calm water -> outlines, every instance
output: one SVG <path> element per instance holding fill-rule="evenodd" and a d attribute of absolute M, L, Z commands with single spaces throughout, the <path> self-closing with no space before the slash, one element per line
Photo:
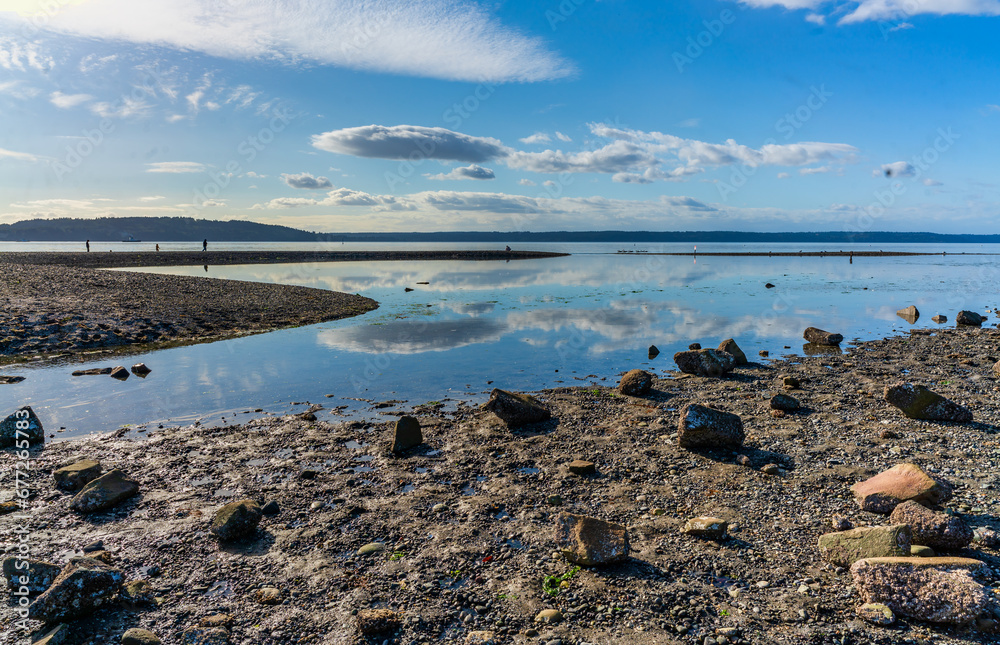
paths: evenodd
<path fill-rule="evenodd" d="M 219 342 L 56 366 L 31 365 L 0 367 L 0 373 L 28 377 L 18 385 L 0 386 L 0 410 L 30 403 L 51 430 L 65 427 L 59 438 L 115 430 L 127 424 L 239 421 L 249 417 L 241 411 L 260 409 L 274 414 L 304 410 L 303 401 L 344 407 L 343 415 L 377 417 L 379 412 L 360 399 L 406 401 L 399 408 L 431 401 L 483 400 L 493 386 L 529 391 L 552 386 L 616 382 L 618 373 L 637 367 L 660 372 L 675 367 L 670 356 L 695 341 L 709 348 L 733 336 L 752 360 L 764 349 L 773 357 L 802 351 L 802 330 L 810 325 L 843 333 L 847 339 L 881 337 L 912 326 L 895 315 L 896 310 L 915 303 L 922 313 L 917 327 L 935 326 L 929 317 L 941 312 L 952 320 L 959 309 L 985 310 L 999 305 L 1000 257 L 959 253 L 1000 253 L 1000 247 L 973 245 L 936 246 L 898 245 L 884 250 L 949 251 L 947 256 L 890 258 L 808 258 L 673 257 L 613 254 L 625 245 L 541 244 L 520 247 L 572 251 L 571 257 L 511 262 L 377 262 L 209 267 L 168 267 L 158 272 L 302 285 L 362 294 L 380 301 L 381 308 L 362 317 Z M 70 371 L 96 366 L 127 365 L 143 360 L 154 371 L 146 380 L 133 377 L 122 383 L 106 377 L 71 377 Z M 363 245 L 290 245 L 234 244 L 231 248 L 496 248 L 492 244 Z M 865 249 L 869 246 L 744 245 L 699 245 L 699 251 Z M 688 251 L 689 245 L 645 246 L 648 251 Z M 656 344 L 662 354 L 650 362 L 646 348 Z"/>

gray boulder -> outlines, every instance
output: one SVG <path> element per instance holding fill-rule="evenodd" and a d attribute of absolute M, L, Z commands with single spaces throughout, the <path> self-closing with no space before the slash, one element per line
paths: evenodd
<path fill-rule="evenodd" d="M 2 571 L 8 586 L 12 590 L 20 590 L 25 587 L 29 595 L 37 595 L 49 588 L 61 571 L 61 567 L 49 562 L 38 560 L 22 558 L 15 556 L 7 556 L 2 563 Z"/>
<path fill-rule="evenodd" d="M 837 345 L 843 341 L 843 337 L 841 334 L 828 332 L 814 327 L 809 327 L 804 332 L 803 336 L 805 340 L 816 345 L 830 346 Z"/>
<path fill-rule="evenodd" d="M 491 393 L 491 398 L 483 407 L 497 415 L 509 428 L 517 428 L 522 426 L 547 420 L 551 417 L 551 413 L 538 401 L 529 395 L 510 392 L 495 388 Z"/>
<path fill-rule="evenodd" d="M 74 619 L 89 614 L 103 606 L 109 604 L 118 592 L 123 580 L 123 574 L 119 570 L 93 558 L 79 557 L 71 560 L 55 579 L 50 587 L 28 607 L 28 617 L 48 623 Z"/>
<path fill-rule="evenodd" d="M 44 442 L 44 430 L 42 424 L 30 406 L 24 406 L 6 417 L 0 424 L 0 448 L 16 446 L 19 441 L 27 440 L 29 445 Z"/>
<path fill-rule="evenodd" d="M 936 550 L 955 550 L 965 548 L 973 541 L 973 531 L 961 517 L 933 511 L 914 501 L 908 501 L 898 505 L 890 516 L 890 521 L 896 524 L 908 524 L 912 531 L 914 544 L 928 546 Z"/>
<path fill-rule="evenodd" d="M 98 512 L 113 507 L 139 493 L 138 483 L 128 478 L 122 470 L 116 469 L 86 484 L 73 499 L 70 505 L 73 510 L 84 514 Z"/>
<path fill-rule="evenodd" d="M 678 352 L 673 357 L 681 372 L 708 377 L 721 377 L 730 372 L 736 365 L 736 360 L 733 355 L 713 349 L 701 349 Z"/>
<path fill-rule="evenodd" d="M 680 447 L 688 449 L 728 449 L 741 447 L 745 436 L 742 420 L 737 415 L 692 403 L 684 406 L 680 411 L 680 417 L 678 425 L 678 443 Z"/>
<path fill-rule="evenodd" d="M 973 421 L 972 412 L 966 408 L 955 403 L 921 385 L 901 382 L 885 387 L 884 394 L 885 401 L 901 410 L 905 416 L 912 419 L 966 423 Z"/>

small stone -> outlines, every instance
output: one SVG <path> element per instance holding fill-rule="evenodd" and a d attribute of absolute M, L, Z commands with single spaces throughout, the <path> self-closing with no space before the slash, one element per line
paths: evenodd
<path fill-rule="evenodd" d="M 121 645 L 161 645 L 161 640 L 152 632 L 144 629 L 136 628 L 131 628 L 122 635 Z"/>
<path fill-rule="evenodd" d="M 920 315 L 919 310 L 915 306 L 911 305 L 911 306 L 898 310 L 896 315 L 907 321 L 908 323 L 913 324 L 918 320 Z"/>
<path fill-rule="evenodd" d="M 637 369 L 632 369 L 623 376 L 619 384 L 619 391 L 623 394 L 630 396 L 644 396 L 650 391 L 652 383 L 652 375 L 643 370 Z"/>
<path fill-rule="evenodd" d="M 719 518 L 703 516 L 689 519 L 685 524 L 682 530 L 683 533 L 691 536 L 715 540 L 721 540 L 726 537 L 728 529 L 728 522 Z"/>
<path fill-rule="evenodd" d="M 497 645 L 497 641 L 494 632 L 488 631 L 470 631 L 466 636 L 465 641 L 466 645 Z"/>
<path fill-rule="evenodd" d="M 590 475 L 596 473 L 596 465 L 592 462 L 578 459 L 573 461 L 569 465 L 569 471 L 574 474 L 581 475 Z"/>
<path fill-rule="evenodd" d="M 660 352 L 655 345 L 650 345 L 648 349 L 648 356 L 649 360 L 652 360 L 658 356 Z"/>
<path fill-rule="evenodd" d="M 911 545 L 910 550 L 910 556 L 915 557 L 936 557 L 936 552 L 930 547 L 922 545 Z"/>
<path fill-rule="evenodd" d="M 583 566 L 598 566 L 620 562 L 626 559 L 629 553 L 629 541 L 626 526 L 591 517 L 562 512 L 557 517 L 556 541 L 563 555 L 569 562 Z"/>
<path fill-rule="evenodd" d="M 717 449 L 721 448 L 732 449 L 741 447 L 745 436 L 742 420 L 737 415 L 713 409 L 697 404 L 692 403 L 684 406 L 680 411 L 680 417 L 678 425 L 678 446 L 691 450 L 698 449 Z"/>
<path fill-rule="evenodd" d="M 387 609 L 382 608 L 378 609 L 363 609 L 357 612 L 356 621 L 359 632 L 364 635 L 369 636 L 397 631 L 402 625 L 402 619 L 401 615 L 394 611 Z"/>
<path fill-rule="evenodd" d="M 431 508 L 432 512 L 437 513 L 442 513 L 448 511 L 449 509 L 448 505 L 444 503 L 437 503 Z"/>
<path fill-rule="evenodd" d="M 766 465 L 761 468 L 761 472 L 768 475 L 778 475 L 780 472 L 780 467 L 776 464 L 771 463 Z"/>
<path fill-rule="evenodd" d="M 112 507 L 138 494 L 139 490 L 138 483 L 128 478 L 122 470 L 115 469 L 87 483 L 73 499 L 70 504 L 71 509 L 84 514 L 102 511 Z"/>
<path fill-rule="evenodd" d="M 821 557 L 826 561 L 845 568 L 862 559 L 877 557 L 896 557 L 910 555 L 910 547 L 912 543 L 912 534 L 909 526 L 903 524 L 886 527 L 880 526 L 862 527 L 844 531 L 824 534 L 818 538 L 818 546 Z"/>
<path fill-rule="evenodd" d="M 262 513 L 257 501 L 246 499 L 227 504 L 218 510 L 210 526 L 210 531 L 222 541 L 233 541 L 250 535 L 254 533 L 261 519 Z"/>
<path fill-rule="evenodd" d="M 255 599 L 259 604 L 266 605 L 276 605 L 282 603 L 282 596 L 280 590 L 274 587 L 266 587 L 255 590 L 254 594 Z"/>
<path fill-rule="evenodd" d="M 6 417 L 0 424 L 0 448 L 15 446 L 18 441 L 28 440 L 29 445 L 44 442 L 45 436 L 42 424 L 30 406 L 25 406 Z"/>
<path fill-rule="evenodd" d="M 120 599 L 125 603 L 133 607 L 150 606 L 155 604 L 153 589 L 145 580 L 133 580 L 123 585 L 119 593 Z"/>
<path fill-rule="evenodd" d="M 867 480 L 854 484 L 850 490 L 863 510 L 880 514 L 889 515 L 896 506 L 904 501 L 913 500 L 922 504 L 934 506 L 952 497 L 952 487 L 945 482 L 936 480 L 925 473 L 919 466 L 904 463 L 893 467 Z"/>
<path fill-rule="evenodd" d="M 879 603 L 867 603 L 858 607 L 856 611 L 858 617 L 872 624 L 880 626 L 888 626 L 894 624 L 896 619 L 895 615 L 890 608 L 883 604 Z"/>
<path fill-rule="evenodd" d="M 777 394 L 770 399 L 769 404 L 771 409 L 789 412 L 798 410 L 800 407 L 799 401 L 793 397 L 785 394 Z"/>
<path fill-rule="evenodd" d="M 539 612 L 536 616 L 534 620 L 537 623 L 542 623 L 553 624 L 562 622 L 564 618 L 562 613 L 556 609 L 546 609 Z"/>
<path fill-rule="evenodd" d="M 716 351 L 727 353 L 733 356 L 737 366 L 746 365 L 749 363 L 745 354 L 734 339 L 730 338 L 721 342 Z"/>
<path fill-rule="evenodd" d="M 53 472 L 56 487 L 64 490 L 74 492 L 79 490 L 85 485 L 101 476 L 102 468 L 99 462 L 89 459 L 82 459 L 70 465 L 58 469 Z"/>
<path fill-rule="evenodd" d="M 788 413 L 783 410 L 773 409 L 770 411 L 770 415 L 774 418 L 784 418 L 788 416 Z"/>
<path fill-rule="evenodd" d="M 423 443 L 423 438 L 420 423 L 415 417 L 409 416 L 403 416 L 395 423 L 393 442 L 391 448 L 392 452 L 399 453 L 419 445 Z"/>
<path fill-rule="evenodd" d="M 88 554 L 99 551 L 103 551 L 105 549 L 104 544 L 102 539 L 100 539 L 83 546 L 83 552 Z"/>
<path fill-rule="evenodd" d="M 789 390 L 794 389 L 800 389 L 801 385 L 800 381 L 797 377 L 791 376 L 784 376 L 782 379 L 784 387 Z"/>
<path fill-rule="evenodd" d="M 842 334 L 828 332 L 814 327 L 809 327 L 804 331 L 803 338 L 812 344 L 824 346 L 830 346 L 839 345 L 843 340 Z"/>
<path fill-rule="evenodd" d="M 138 363 L 131 366 L 131 371 L 133 374 L 142 378 L 145 378 L 152 370 L 143 363 Z"/>
<path fill-rule="evenodd" d="M 831 519 L 831 525 L 835 531 L 848 531 L 855 527 L 850 519 L 840 515 L 834 515 Z"/>
<path fill-rule="evenodd" d="M 232 627 L 234 621 L 231 615 L 223 613 L 219 613 L 206 616 L 199 620 L 198 625 L 202 627 L 219 627 L 229 629 Z"/>
<path fill-rule="evenodd" d="M 386 549 L 386 545 L 383 543 L 374 542 L 365 545 L 359 548 L 357 552 L 358 555 L 369 555 L 381 552 Z"/>
<path fill-rule="evenodd" d="M 900 382 L 885 388 L 884 395 L 886 402 L 901 410 L 908 418 L 921 420 L 944 421 L 967 423 L 973 421 L 973 416 L 970 410 L 953 402 L 946 398 L 929 390 L 924 386 Z"/>
<path fill-rule="evenodd" d="M 769 351 L 765 350 L 759 350 L 758 355 L 765 358 L 769 356 Z"/>
<path fill-rule="evenodd" d="M 941 324 L 942 323 L 946 323 L 948 320 L 947 316 L 941 315 L 934 315 L 931 320 L 934 322 Z"/>
<path fill-rule="evenodd" d="M 940 550 L 954 550 L 964 548 L 970 544 L 973 538 L 973 531 L 961 517 L 933 511 L 914 501 L 907 501 L 896 506 L 889 519 L 895 524 L 908 524 L 913 531 L 913 543 L 930 547 Z"/>
<path fill-rule="evenodd" d="M 745 455 L 739 455 L 736 459 L 737 464 L 745 467 L 749 467 L 752 465 L 752 461 L 749 456 Z"/>
<path fill-rule="evenodd" d="M 512 429 L 547 420 L 551 417 L 551 413 L 537 400 L 529 395 L 510 392 L 498 389 L 493 389 L 490 399 L 482 408 L 494 413 L 505 423 L 507 427 Z"/>

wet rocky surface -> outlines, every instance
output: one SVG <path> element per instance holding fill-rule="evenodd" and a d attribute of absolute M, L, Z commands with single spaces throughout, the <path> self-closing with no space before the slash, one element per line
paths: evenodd
<path fill-rule="evenodd" d="M 816 544 L 821 534 L 863 526 L 890 526 L 890 517 L 861 510 L 850 487 L 903 462 L 949 482 L 953 495 L 941 504 L 982 535 L 1000 529 L 1000 460 L 998 382 L 992 367 L 1000 353 L 1000 332 L 990 327 L 928 331 L 846 347 L 844 353 L 738 366 L 723 379 L 681 374 L 654 378 L 651 391 L 640 397 L 623 396 L 609 377 L 607 387 L 561 388 L 535 393 L 553 418 L 512 430 L 492 413 L 472 405 L 449 412 L 430 404 L 401 410 L 419 420 L 423 444 L 393 454 L 394 420 L 332 424 L 310 420 L 306 415 L 259 419 L 226 427 L 188 426 L 153 430 L 145 440 L 109 436 L 50 444 L 31 450 L 28 509 L 0 517 L 0 531 L 9 553 L 24 528 L 34 558 L 62 565 L 96 542 L 125 580 L 147 582 L 151 604 L 118 601 L 72 623 L 70 645 L 118 644 L 128 628 L 147 629 L 166 643 L 182 643 L 185 631 L 243 644 L 488 642 L 533 644 L 630 643 L 728 644 L 991 643 L 1000 638 L 992 632 L 1000 558 L 995 541 L 939 553 L 982 561 L 960 582 L 990 589 L 989 605 L 964 625 L 935 624 L 900 615 L 888 626 L 864 621 L 855 610 L 865 602 L 847 568 L 824 561 Z M 100 462 L 105 472 L 118 468 L 139 484 L 139 494 L 108 510 L 82 516 L 69 508 L 74 493 L 56 489 L 53 471 L 84 458 Z M 629 549 L 623 561 L 595 567 L 573 565 L 561 553 L 557 533 L 563 511 L 626 527 Z M 678 446 L 679 411 L 691 402 L 739 415 L 746 435 L 739 446 L 693 451 Z M 912 421 L 884 400 L 884 386 L 901 380 L 924 385 L 973 411 L 972 423 Z M 262 519 L 249 537 L 222 543 L 209 530 L 219 508 L 247 498 L 261 505 Z M 0 643 L 23 637 L 17 629 L 12 595 L 0 610 Z M 683 532 L 685 523 L 700 516 L 726 528 L 713 539 Z M 769 401 L 782 392 L 795 396 L 800 408 L 774 416 Z M 569 468 L 576 459 L 595 464 L 580 475 Z M 12 498 L 11 486 L 0 492 L 0 503 Z"/>

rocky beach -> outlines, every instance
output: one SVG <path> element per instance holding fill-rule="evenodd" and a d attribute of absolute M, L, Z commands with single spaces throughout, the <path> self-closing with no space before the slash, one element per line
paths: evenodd
<path fill-rule="evenodd" d="M 593 643 L 811 643 L 997 643 L 1000 508 L 998 370 L 1000 331 L 959 325 L 843 347 L 829 333 L 803 357 L 744 364 L 737 343 L 655 359 L 671 373 L 607 375 L 604 386 L 550 389 L 529 397 L 497 391 L 486 407 L 440 402 L 374 402 L 387 421 L 317 422 L 321 402 L 303 402 L 300 414 L 282 417 L 254 416 L 221 427 L 155 427 L 32 448 L 22 484 L 30 496 L 0 522 L 9 555 L 24 541 L 37 576 L 31 620 L 18 622 L 16 594 L 9 597 L 0 626 L 2 642 L 28 642 L 24 628 L 69 644 L 144 643 L 526 643 L 546 645 Z M 74 600 L 71 579 L 94 584 Z M 690 339 L 714 347 L 721 339 Z M 516 392 L 517 383 L 495 384 Z"/>

